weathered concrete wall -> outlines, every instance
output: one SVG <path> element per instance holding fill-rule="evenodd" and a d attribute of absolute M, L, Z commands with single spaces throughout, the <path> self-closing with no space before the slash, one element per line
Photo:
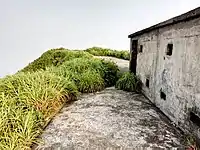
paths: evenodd
<path fill-rule="evenodd" d="M 155 77 L 154 79 L 155 73 L 156 64 L 157 52 L 157 48 L 158 42 L 157 35 L 157 31 L 153 31 L 155 32 L 148 33 L 143 35 L 138 38 L 138 50 L 139 52 L 140 47 L 141 44 L 143 47 L 142 53 L 138 52 L 138 53 L 137 58 L 137 73 L 144 84 L 145 85 L 146 81 L 146 79 L 149 79 L 150 83 L 149 87 L 143 86 L 143 90 L 145 91 L 146 96 L 153 100 L 155 99 L 154 91 L 154 87 Z"/>
<path fill-rule="evenodd" d="M 138 53 L 137 66 L 137 73 L 141 78 L 141 79 L 144 84 L 143 90 L 146 95 L 177 125 L 182 129 L 186 131 L 191 131 L 200 138 L 200 126 L 194 124 L 190 119 L 190 112 L 194 113 L 200 117 L 200 18 L 189 21 L 180 23 L 162 28 L 153 31 L 134 38 L 134 39 L 138 39 L 138 48 L 143 44 L 143 53 Z M 169 44 L 173 44 L 173 51 L 171 56 L 166 55 L 167 45 Z M 145 87 L 146 78 L 150 78 L 150 84 L 149 88 Z M 161 99 L 161 90 L 166 96 L 166 100 Z"/>

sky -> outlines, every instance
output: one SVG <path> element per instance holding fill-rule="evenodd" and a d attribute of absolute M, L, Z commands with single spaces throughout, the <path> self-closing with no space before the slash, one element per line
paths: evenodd
<path fill-rule="evenodd" d="M 24 67 L 37 58 L 44 52 L 49 49 L 54 48 L 63 47 L 71 49 L 85 49 L 90 47 L 97 46 L 115 49 L 129 49 L 129 42 L 128 35 L 132 33 L 160 22 L 186 12 L 200 6 L 200 0 L 119 0 L 0 0 L 0 77 L 11 74 Z"/>

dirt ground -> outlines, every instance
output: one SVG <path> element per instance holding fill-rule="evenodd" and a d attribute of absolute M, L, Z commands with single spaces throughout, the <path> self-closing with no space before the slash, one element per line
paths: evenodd
<path fill-rule="evenodd" d="M 38 146 L 37 149 L 42 150 L 62 150 L 91 149 L 120 149 L 156 149 L 181 148 L 183 147 L 183 140 L 181 132 L 172 126 L 167 118 L 141 94 L 131 93 L 117 90 L 113 87 L 106 89 L 103 91 L 92 94 L 84 94 L 76 101 L 70 104 L 67 104 L 61 111 L 52 121 L 41 136 L 43 143 Z M 113 58 L 109 58 L 116 62 L 123 71 L 128 70 L 128 61 Z"/>

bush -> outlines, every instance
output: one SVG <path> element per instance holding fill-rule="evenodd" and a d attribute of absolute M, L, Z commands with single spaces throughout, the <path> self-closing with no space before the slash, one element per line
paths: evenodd
<path fill-rule="evenodd" d="M 110 56 L 122 59 L 129 60 L 130 58 L 130 56 L 129 51 L 125 50 L 121 51 L 114 50 L 101 48 L 99 47 L 94 47 L 90 48 L 85 50 L 85 51 L 93 55 L 98 56 Z"/>
<path fill-rule="evenodd" d="M 116 87 L 117 89 L 126 91 L 131 92 L 140 92 L 141 90 L 141 84 L 142 86 L 141 82 L 138 77 L 133 74 L 134 73 L 127 72 L 123 74 L 118 81 L 117 80 Z"/>

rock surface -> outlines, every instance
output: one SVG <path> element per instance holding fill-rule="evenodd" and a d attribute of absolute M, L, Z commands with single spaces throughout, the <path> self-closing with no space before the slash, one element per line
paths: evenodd
<path fill-rule="evenodd" d="M 113 87 L 112 88 L 108 88 L 103 91 L 93 94 L 84 94 L 76 101 L 69 105 L 66 105 L 56 117 L 52 121 L 41 136 L 44 142 L 45 143 L 39 145 L 36 149 L 41 150 L 62 150 L 91 149 L 130 149 L 161 149 L 182 147 L 182 135 L 179 130 L 173 127 L 165 116 L 142 95 L 134 93 L 130 93 L 118 90 Z M 118 60 L 118 64 L 120 67 L 120 60 Z"/>

